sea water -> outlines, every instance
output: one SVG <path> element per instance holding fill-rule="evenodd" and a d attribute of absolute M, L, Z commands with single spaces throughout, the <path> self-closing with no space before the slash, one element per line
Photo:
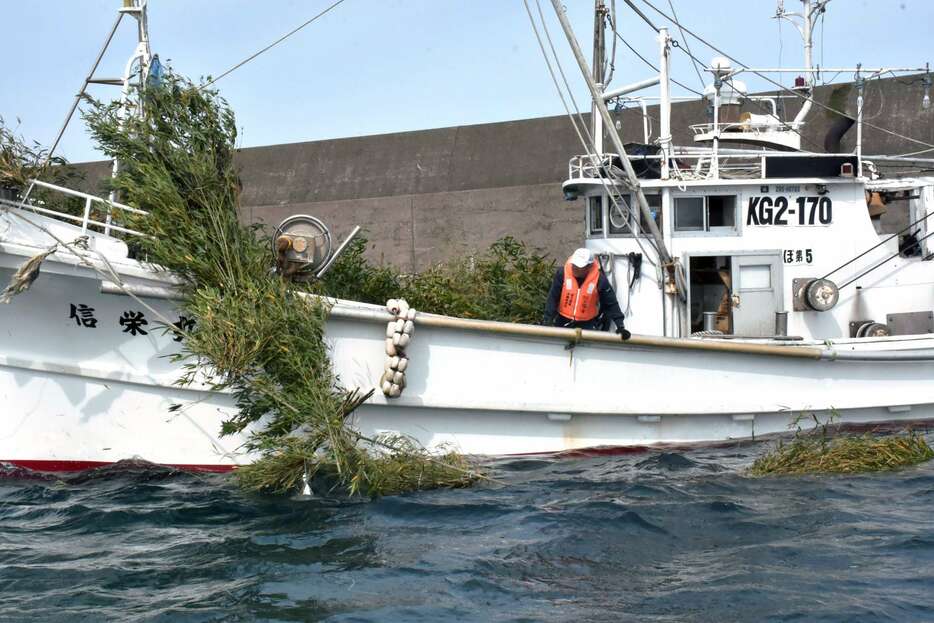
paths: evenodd
<path fill-rule="evenodd" d="M 934 462 L 897 472 L 866 475 L 750 478 L 743 472 L 768 445 L 749 443 L 727 448 L 554 460 L 527 458 L 496 462 L 494 476 L 501 482 L 465 490 L 422 492 L 370 501 L 331 497 L 285 498 L 242 494 L 229 476 L 190 474 L 130 463 L 68 477 L 40 477 L 8 468 L 0 481 L 0 621 L 676 621 L 934 621 Z"/>

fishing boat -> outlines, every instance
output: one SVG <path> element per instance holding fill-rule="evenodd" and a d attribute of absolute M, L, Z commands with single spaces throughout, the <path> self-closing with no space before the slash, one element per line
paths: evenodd
<path fill-rule="evenodd" d="M 633 338 L 603 332 L 454 318 L 412 309 L 398 300 L 383 306 L 333 299 L 325 333 L 336 375 L 345 387 L 376 392 L 353 413 L 353 425 L 366 434 L 392 433 L 408 436 L 429 449 L 450 448 L 474 455 L 510 455 L 721 442 L 784 432 L 804 414 L 835 418 L 844 425 L 934 421 L 934 249 L 929 249 L 929 218 L 934 211 L 934 177 L 882 175 L 882 162 L 930 168 L 931 160 L 862 154 L 862 79 L 858 83 L 855 153 L 802 151 L 801 131 L 812 108 L 815 74 L 810 55 L 814 18 L 829 0 L 802 0 L 801 14 L 779 12 L 779 19 L 798 20 L 806 56 L 796 88 L 771 96 L 750 96 L 740 76 L 767 73 L 720 56 L 707 65 L 709 118 L 693 127 L 694 145 L 674 146 L 671 139 L 670 57 L 674 46 L 666 28 L 657 28 L 659 74 L 631 85 L 610 89 L 604 74 L 604 32 L 616 28 L 615 14 L 596 1 L 594 65 L 588 66 L 559 0 L 553 6 L 592 96 L 592 126 L 577 125 L 583 152 L 570 158 L 563 194 L 578 207 L 590 249 L 614 284 Z M 251 430 L 221 438 L 221 423 L 236 413 L 232 396 L 197 383 L 178 386 L 182 362 L 173 361 L 189 319 L 178 311 L 174 275 L 130 257 L 124 237 L 147 234 L 122 227 L 120 215 L 136 207 L 37 180 L 35 186 L 85 201 L 84 215 L 63 214 L 21 195 L 0 198 L 0 281 L 19 280 L 22 291 L 0 307 L 0 396 L 7 406 L 0 461 L 38 470 L 78 470 L 132 458 L 191 469 L 229 470 L 256 458 L 243 446 Z M 285 261 L 324 270 L 335 260 L 326 226 L 311 217 L 292 217 L 275 234 L 289 248 Z M 658 86 L 659 135 L 634 146 L 623 144 L 609 107 L 650 97 L 632 94 Z M 144 0 L 134 0 L 121 10 L 139 25 L 139 44 L 123 76 L 124 98 L 131 92 L 131 80 L 145 81 L 151 65 Z M 905 215 L 897 231 L 882 231 L 879 215 L 899 209 Z M 783 96 L 803 103 L 793 120 L 782 120 L 777 103 Z M 854 68 L 865 79 L 926 68 Z M 41 262 L 41 274 L 27 271 L 29 261 Z"/>

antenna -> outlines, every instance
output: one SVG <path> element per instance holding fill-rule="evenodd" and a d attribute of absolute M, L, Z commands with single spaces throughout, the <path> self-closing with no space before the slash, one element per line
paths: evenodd
<path fill-rule="evenodd" d="M 792 128 L 799 129 L 810 110 L 812 103 L 811 95 L 814 82 L 814 70 L 812 61 L 813 39 L 813 31 L 816 21 L 815 17 L 819 14 L 824 13 L 829 0 L 801 0 L 803 5 L 802 13 L 787 12 L 784 7 L 784 0 L 778 0 L 777 10 L 774 18 L 780 20 L 784 19 L 788 21 L 797 29 L 803 40 L 804 54 L 804 69 L 803 84 L 796 83 L 796 88 L 800 88 L 806 91 L 807 98 L 792 123 Z"/>

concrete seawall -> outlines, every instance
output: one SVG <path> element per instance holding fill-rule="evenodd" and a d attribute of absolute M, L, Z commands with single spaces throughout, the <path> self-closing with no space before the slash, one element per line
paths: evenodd
<path fill-rule="evenodd" d="M 568 158 L 584 152 L 565 115 L 517 121 L 241 149 L 238 156 L 243 183 L 242 216 L 245 221 L 274 225 L 291 214 L 308 213 L 323 219 L 339 239 L 358 223 L 368 230 L 370 256 L 411 271 L 484 247 L 503 235 L 512 235 L 542 253 L 561 259 L 583 240 L 583 203 L 563 201 L 560 185 L 567 176 Z M 864 112 L 868 122 L 934 145 L 934 110 L 921 109 L 922 85 L 915 77 L 871 81 L 866 87 Z M 698 100 L 673 105 L 672 124 L 675 144 L 693 144 L 689 125 L 705 122 L 705 104 Z M 864 126 L 864 154 L 897 154 L 924 150 L 925 146 Z M 833 117 L 815 105 L 802 134 L 802 149 L 822 152 L 824 139 Z M 642 111 L 628 108 L 619 115 L 624 141 L 642 142 Z M 842 89 L 849 114 L 855 116 L 855 89 L 843 84 L 816 88 L 816 100 L 827 103 L 832 91 Z M 108 174 L 107 163 L 87 163 L 90 178 Z M 856 131 L 853 127 L 842 142 L 842 151 L 853 151 Z M 787 98 L 784 118 L 792 118 L 800 104 Z M 657 107 L 650 107 L 647 115 L 657 120 Z M 752 104 L 746 104 L 750 112 L 764 112 Z"/>

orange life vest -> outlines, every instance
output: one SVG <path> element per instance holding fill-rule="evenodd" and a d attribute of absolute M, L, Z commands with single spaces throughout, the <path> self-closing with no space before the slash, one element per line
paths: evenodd
<path fill-rule="evenodd" d="M 598 281 L 600 273 L 599 263 L 595 260 L 580 287 L 572 272 L 572 266 L 570 262 L 566 262 L 564 269 L 564 282 L 559 302 L 558 313 L 563 317 L 576 321 L 589 321 L 596 317 L 599 311 L 599 302 Z"/>

